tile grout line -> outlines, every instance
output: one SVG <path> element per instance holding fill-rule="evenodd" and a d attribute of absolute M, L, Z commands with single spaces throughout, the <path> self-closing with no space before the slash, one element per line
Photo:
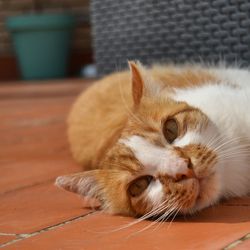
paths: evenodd
<path fill-rule="evenodd" d="M 242 237 L 231 243 L 227 246 L 222 249 L 223 250 L 228 250 L 233 249 L 239 245 L 240 244 L 247 240 L 250 240 L 250 233 L 247 234 Z"/>
<path fill-rule="evenodd" d="M 60 227 L 68 224 L 72 222 L 77 221 L 83 218 L 91 215 L 96 213 L 97 212 L 93 211 L 86 214 L 78 216 L 63 222 L 50 226 L 49 226 L 38 231 L 32 232 L 34 233 L 22 234 L 16 234 L 0 233 L 0 236 L 16 236 L 17 238 L 10 241 L 6 243 L 0 245 L 0 248 L 2 248 L 6 246 L 10 245 L 25 239 L 38 235 L 42 233 L 47 232 Z"/>

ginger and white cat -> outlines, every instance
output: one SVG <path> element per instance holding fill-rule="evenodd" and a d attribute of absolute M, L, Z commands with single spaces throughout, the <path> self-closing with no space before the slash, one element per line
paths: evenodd
<path fill-rule="evenodd" d="M 161 215 L 166 217 L 173 212 L 185 214 L 195 212 L 211 205 L 223 198 L 248 195 L 250 188 L 250 72 L 242 69 L 219 67 L 203 67 L 198 65 L 180 66 L 154 66 L 150 68 L 144 68 L 138 63 L 130 62 L 130 71 L 113 74 L 99 81 L 82 94 L 75 103 L 71 112 L 68 123 L 69 127 L 68 132 L 72 153 L 77 162 L 84 166 L 85 171 L 80 173 L 58 177 L 56 183 L 60 187 L 87 197 L 96 198 L 100 201 L 103 209 L 114 214 L 149 217 L 155 215 Z"/>

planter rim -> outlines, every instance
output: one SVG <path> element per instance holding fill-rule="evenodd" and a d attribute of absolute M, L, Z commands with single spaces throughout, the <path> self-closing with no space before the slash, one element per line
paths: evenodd
<path fill-rule="evenodd" d="M 69 29 L 74 27 L 75 21 L 75 17 L 71 14 L 28 14 L 30 15 L 25 15 L 15 16 L 7 18 L 6 23 L 6 25 L 10 31 L 34 30 L 53 29 Z"/>

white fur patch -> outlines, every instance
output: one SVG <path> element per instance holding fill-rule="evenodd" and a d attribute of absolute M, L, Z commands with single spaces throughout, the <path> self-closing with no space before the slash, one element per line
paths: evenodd
<path fill-rule="evenodd" d="M 162 184 L 158 179 L 156 180 L 151 182 L 148 188 L 147 189 L 147 197 L 154 206 L 156 206 L 160 204 L 163 200 L 165 195 L 163 189 Z"/>
<path fill-rule="evenodd" d="M 200 135 L 193 131 L 188 131 L 183 137 L 179 138 L 176 139 L 173 144 L 175 145 L 173 146 L 183 147 L 189 145 L 191 143 L 200 143 L 201 139 L 200 140 Z"/>
<path fill-rule="evenodd" d="M 171 176 L 175 178 L 177 174 L 186 174 L 188 170 L 186 162 L 181 158 L 176 155 L 175 152 L 166 148 L 157 146 L 152 144 L 145 139 L 136 135 L 134 135 L 126 139 L 120 139 L 119 142 L 122 143 L 131 149 L 137 159 L 145 168 L 145 173 L 153 175 L 160 174 L 164 175 L 165 174 Z"/>
<path fill-rule="evenodd" d="M 176 92 L 171 97 L 177 101 L 183 101 L 194 107 L 199 108 L 215 125 L 218 131 L 216 135 L 212 130 L 206 135 L 202 134 L 204 144 L 206 145 L 210 141 L 210 146 L 218 155 L 219 162 L 216 166 L 217 170 L 221 178 L 222 190 L 223 196 L 234 195 L 246 195 L 250 190 L 250 166 L 249 162 L 250 158 L 250 154 L 246 153 L 248 145 L 250 144 L 250 114 L 249 110 L 250 102 L 250 72 L 245 70 L 233 69 L 215 69 L 210 71 L 218 78 L 218 82 L 186 89 L 176 89 Z M 240 140 L 245 140 L 245 143 L 241 143 Z M 190 140 L 186 135 L 186 141 Z M 211 136 L 214 137 L 211 142 Z M 235 86 L 230 85 L 231 82 Z"/>

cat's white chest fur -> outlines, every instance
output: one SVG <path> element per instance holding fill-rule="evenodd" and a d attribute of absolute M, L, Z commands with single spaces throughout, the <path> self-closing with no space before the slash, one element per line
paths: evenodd
<path fill-rule="evenodd" d="M 223 163 L 220 167 L 224 189 L 226 196 L 232 194 L 242 195 L 246 193 L 246 186 L 250 191 L 250 185 L 246 185 L 250 182 L 250 154 L 249 150 L 250 140 L 250 72 L 243 70 L 236 70 L 225 69 L 221 70 L 215 70 L 211 72 L 219 79 L 217 83 L 209 83 L 205 85 L 186 89 L 176 89 L 176 92 L 171 97 L 177 101 L 183 101 L 194 107 L 198 108 L 217 126 L 221 139 L 218 139 L 218 143 L 225 143 L 223 154 L 225 155 Z"/>

